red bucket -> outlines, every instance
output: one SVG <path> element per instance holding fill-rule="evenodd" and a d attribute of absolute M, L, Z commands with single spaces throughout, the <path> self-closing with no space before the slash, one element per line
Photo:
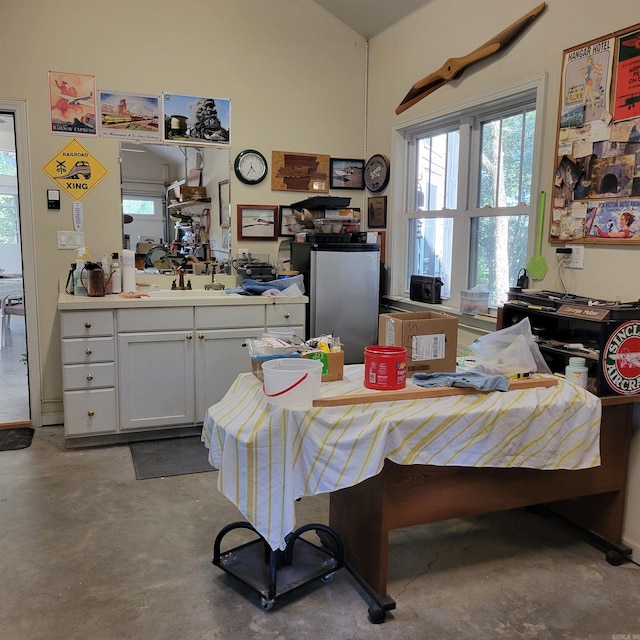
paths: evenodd
<path fill-rule="evenodd" d="M 366 346 L 364 350 L 365 373 L 364 386 L 371 389 L 382 390 L 394 390 L 406 388 L 406 362 L 407 354 L 405 348 L 393 346 L 376 346 Z"/>

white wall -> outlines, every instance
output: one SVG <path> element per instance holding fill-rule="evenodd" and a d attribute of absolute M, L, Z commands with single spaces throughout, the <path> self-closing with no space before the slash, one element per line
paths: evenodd
<path fill-rule="evenodd" d="M 535 3 L 516 2 L 510 0 L 432 0 L 426 6 L 373 39 L 370 44 L 367 139 L 367 155 L 384 152 L 392 159 L 392 181 L 387 190 L 390 204 L 390 235 L 394 234 L 393 220 L 394 202 L 400 198 L 397 172 L 393 174 L 393 165 L 401 160 L 393 157 L 392 134 L 394 127 L 426 119 L 433 113 L 477 95 L 544 73 L 548 74 L 547 95 L 543 136 L 542 189 L 551 194 L 555 165 L 555 143 L 563 50 L 640 22 L 637 0 L 616 0 L 610 11 L 598 0 L 547 0 L 547 10 L 514 42 L 504 51 L 467 69 L 459 79 L 438 90 L 400 115 L 395 116 L 395 109 L 412 85 L 441 66 L 447 58 L 463 56 L 487 41 L 534 7 Z M 570 270 L 565 280 L 568 290 L 577 294 L 602 298 L 631 300 L 640 298 L 640 248 L 636 246 L 586 245 L 584 270 Z M 633 546 L 640 546 L 640 436 L 636 435 L 631 460 L 625 539 Z M 556 269 L 555 246 L 544 241 L 542 250 L 550 267 L 545 280 L 534 283 L 539 287 L 552 290 L 562 289 Z M 391 259 L 403 259 L 394 254 L 393 246 L 388 248 Z"/>
<path fill-rule="evenodd" d="M 46 210 L 46 189 L 55 186 L 41 168 L 70 141 L 69 137 L 49 134 L 48 71 L 65 71 L 95 75 L 98 89 L 158 94 L 163 91 L 231 99 L 231 157 L 246 148 L 257 148 L 270 160 L 272 149 L 327 154 L 340 157 L 363 157 L 364 129 L 365 40 L 310 0 L 184 0 L 178 3 L 165 0 L 112 0 L 107 4 L 91 0 L 67 11 L 51 0 L 0 0 L 0 97 L 27 101 L 30 146 L 33 211 L 22 212 L 33 217 L 35 232 L 35 277 L 37 288 L 38 341 L 41 360 L 40 383 L 44 424 L 60 419 L 62 402 L 59 332 L 56 305 L 59 278 L 67 273 L 72 254 L 56 249 L 56 231 L 72 229 L 72 200 L 63 193 L 60 212 Z M 91 137 L 79 141 L 108 169 L 108 176 L 83 199 L 85 238 L 92 256 L 121 250 L 122 239 L 118 140 Z M 309 195 L 299 193 L 271 192 L 269 179 L 255 187 L 246 187 L 231 177 L 231 198 L 234 212 L 236 204 L 289 204 Z M 277 254 L 277 242 L 256 243 L 261 253 Z"/>

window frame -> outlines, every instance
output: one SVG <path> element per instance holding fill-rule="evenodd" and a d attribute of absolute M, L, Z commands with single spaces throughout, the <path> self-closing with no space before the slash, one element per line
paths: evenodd
<path fill-rule="evenodd" d="M 536 112 L 531 184 L 531 203 L 527 206 L 492 208 L 491 216 L 510 216 L 528 213 L 530 219 L 527 244 L 527 255 L 532 255 L 535 245 L 535 230 L 537 226 L 537 205 L 540 181 L 547 75 L 543 74 L 486 93 L 412 121 L 395 125 L 393 132 L 392 162 L 395 169 L 392 176 L 393 192 L 391 210 L 395 215 L 390 216 L 391 244 L 389 248 L 391 269 L 390 292 L 396 296 L 407 296 L 409 291 L 409 219 L 447 217 L 447 211 L 455 212 L 452 251 L 453 255 L 450 298 L 444 304 L 453 308 L 459 308 L 460 292 L 468 287 L 470 258 L 472 250 L 471 218 L 488 215 L 486 210 L 470 204 L 477 201 L 480 174 L 471 176 L 465 166 L 458 178 L 457 210 L 424 211 L 412 209 L 415 187 L 412 183 L 416 170 L 416 158 L 414 140 L 419 132 L 432 132 L 449 130 L 459 122 L 461 158 L 463 147 L 479 158 L 480 148 L 480 135 L 472 136 L 471 124 L 499 110 L 502 103 L 506 111 L 534 100 Z"/>

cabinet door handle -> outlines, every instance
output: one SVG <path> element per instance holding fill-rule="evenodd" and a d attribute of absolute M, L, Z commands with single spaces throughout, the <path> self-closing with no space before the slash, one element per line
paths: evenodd
<path fill-rule="evenodd" d="M 94 351 L 90 348 L 86 348 L 85 350 L 85 354 L 87 355 L 91 355 L 93 352 Z"/>
<path fill-rule="evenodd" d="M 290 312 L 289 314 L 288 312 L 284 314 L 284 318 L 287 319 L 291 318 L 290 317 Z"/>
<path fill-rule="evenodd" d="M 92 324 L 91 322 L 87 321 L 84 324 L 85 328 L 91 328 Z"/>
<path fill-rule="evenodd" d="M 205 336 L 203 333 L 199 333 L 198 338 L 202 340 L 203 338 L 204 340 Z"/>
<path fill-rule="evenodd" d="M 188 335 L 187 333 L 186 339 L 188 340 L 192 340 L 193 336 L 190 332 Z"/>
<path fill-rule="evenodd" d="M 88 381 L 92 381 L 94 377 L 92 374 L 88 374 L 86 377 L 86 378 Z"/>
<path fill-rule="evenodd" d="M 95 414 L 94 410 L 90 409 L 87 413 L 87 414 L 89 417 L 93 417 Z"/>

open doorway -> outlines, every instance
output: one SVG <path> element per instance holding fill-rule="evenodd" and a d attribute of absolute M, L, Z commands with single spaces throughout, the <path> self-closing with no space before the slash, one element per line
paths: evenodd
<path fill-rule="evenodd" d="M 14 113 L 0 110 L 0 376 L 3 386 L 3 400 L 0 404 L 0 426 L 26 423 L 30 422 L 30 414 L 26 315 L 20 222 L 20 206 L 16 138 L 16 123 Z"/>

